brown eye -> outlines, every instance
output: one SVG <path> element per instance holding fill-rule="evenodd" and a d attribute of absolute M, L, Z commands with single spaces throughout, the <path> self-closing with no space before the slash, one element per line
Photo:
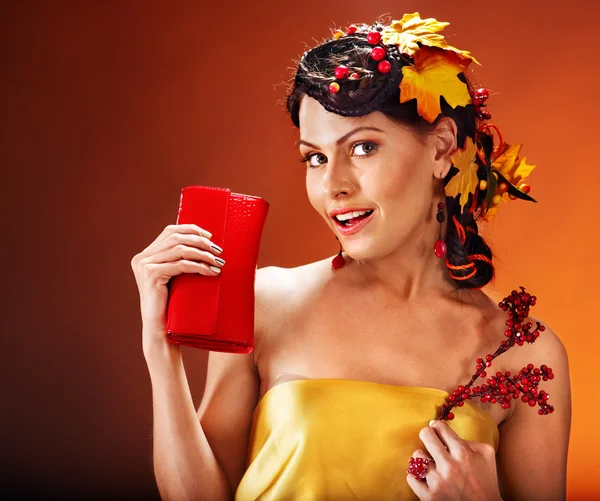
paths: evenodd
<path fill-rule="evenodd" d="M 357 143 L 352 147 L 353 153 L 357 156 L 366 156 L 372 153 L 376 149 L 377 145 L 374 143 L 369 141 Z"/>
<path fill-rule="evenodd" d="M 316 153 L 308 156 L 307 159 L 308 162 L 310 167 L 314 168 L 327 162 L 327 157 L 321 153 Z"/>

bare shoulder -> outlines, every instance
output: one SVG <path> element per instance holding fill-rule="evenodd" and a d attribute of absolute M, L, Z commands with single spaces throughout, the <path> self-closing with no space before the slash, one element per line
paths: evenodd
<path fill-rule="evenodd" d="M 315 262 L 291 268 L 286 268 L 275 266 L 269 266 L 261 268 L 256 271 L 255 288 L 255 300 L 262 313 L 268 313 L 278 308 L 293 307 L 294 302 L 299 300 L 302 296 L 322 283 L 327 262 L 322 261 Z"/>
<path fill-rule="evenodd" d="M 521 360 L 534 358 L 530 362 L 535 364 L 537 360 L 554 360 L 560 363 L 567 363 L 567 354 L 565 346 L 558 333 L 553 330 L 548 323 L 534 315 L 530 315 L 523 321 L 532 323 L 531 331 L 535 330 L 538 322 L 541 327 L 540 335 L 533 344 L 525 343 L 522 347 L 516 346 L 511 349 L 514 355 L 519 354 L 516 359 Z M 499 309 L 497 305 L 503 298 L 496 292 L 485 293 L 486 303 L 485 307 L 489 314 L 495 314 L 500 331 L 506 330 L 505 323 L 507 317 L 506 313 Z"/>
<path fill-rule="evenodd" d="M 541 319 L 533 315 L 530 315 L 524 320 L 533 324 L 532 330 L 536 328 L 538 322 L 540 325 L 540 336 L 531 344 L 526 344 L 519 348 L 524 356 L 532 357 L 531 363 L 538 364 L 542 363 L 553 367 L 553 365 L 562 370 L 568 369 L 568 356 L 566 348 L 558 333 L 550 327 L 550 325 Z"/>
<path fill-rule="evenodd" d="M 256 271 L 255 286 L 255 336 L 258 344 L 267 337 L 273 326 L 288 321 L 301 309 L 307 298 L 323 283 L 327 268 L 327 261 L 323 260 L 291 268 L 286 268 L 275 266 L 269 266 L 261 268 Z"/>

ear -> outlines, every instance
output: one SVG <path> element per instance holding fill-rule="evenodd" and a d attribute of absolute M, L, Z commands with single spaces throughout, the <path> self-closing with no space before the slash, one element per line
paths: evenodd
<path fill-rule="evenodd" d="M 433 136 L 435 140 L 434 171 L 433 173 L 436 178 L 443 179 L 449 171 L 452 165 L 451 155 L 457 150 L 457 127 L 455 121 L 448 117 L 442 117 L 436 125 Z"/>

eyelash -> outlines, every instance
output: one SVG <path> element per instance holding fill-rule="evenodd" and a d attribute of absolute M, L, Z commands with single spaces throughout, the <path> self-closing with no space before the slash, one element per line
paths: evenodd
<path fill-rule="evenodd" d="M 353 144 L 351 150 L 355 148 L 360 145 L 369 144 L 374 146 L 372 151 L 364 155 L 357 155 L 360 157 L 365 157 L 369 156 L 375 152 L 378 146 L 378 144 L 372 141 L 360 141 Z M 312 156 L 317 155 L 317 153 L 308 153 L 300 158 L 299 161 L 302 163 L 309 163 Z M 307 166 L 312 169 L 318 168 L 309 164 Z"/>

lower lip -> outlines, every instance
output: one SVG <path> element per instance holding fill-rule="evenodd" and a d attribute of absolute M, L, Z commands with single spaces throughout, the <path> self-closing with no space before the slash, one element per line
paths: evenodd
<path fill-rule="evenodd" d="M 362 219 L 358 222 L 349 226 L 345 226 L 340 223 L 335 217 L 334 220 L 339 232 L 343 235 L 348 236 L 346 235 L 351 235 L 361 230 L 374 216 L 375 212 L 374 211 L 367 217 Z"/>

